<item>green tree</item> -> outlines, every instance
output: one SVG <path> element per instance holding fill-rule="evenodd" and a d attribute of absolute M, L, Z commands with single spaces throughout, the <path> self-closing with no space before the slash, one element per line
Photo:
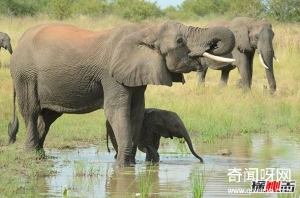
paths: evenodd
<path fill-rule="evenodd" d="M 50 16 L 54 17 L 56 19 L 62 20 L 68 18 L 72 15 L 72 0 L 50 0 L 49 5 L 49 12 Z"/>
<path fill-rule="evenodd" d="M 22 0 L 1 0 L 0 3 L 0 12 L 3 14 L 13 15 L 16 16 L 24 16 L 28 15 L 32 16 L 36 14 L 39 10 L 39 0 L 30 0 L 26 1 Z"/>
<path fill-rule="evenodd" d="M 228 15 L 232 17 L 235 17 L 242 16 L 254 18 L 263 17 L 265 14 L 265 6 L 262 2 L 261 0 L 241 0 L 237 1 L 228 1 L 229 8 L 227 14 Z"/>
<path fill-rule="evenodd" d="M 163 13 L 157 5 L 155 1 L 155 3 L 148 2 L 144 0 L 117 0 L 112 2 L 114 5 L 114 13 L 122 17 L 131 21 L 136 22 L 149 18 L 153 17 L 153 18 L 162 16 L 164 14 Z"/>
<path fill-rule="evenodd" d="M 224 15 L 224 14 L 227 10 L 229 6 L 228 5 L 229 0 L 185 0 L 180 7 L 180 12 L 185 13 L 186 13 L 191 17 L 194 15 L 198 16 L 217 15 L 219 16 Z"/>
<path fill-rule="evenodd" d="M 286 1 L 278 0 L 263 0 L 263 2 L 267 7 L 267 15 L 271 18 L 277 21 L 288 22 L 299 22 L 300 20 L 300 0 L 284 0 Z"/>
<path fill-rule="evenodd" d="M 94 16 L 95 16 L 107 13 L 108 11 L 108 4 L 107 0 L 75 0 L 73 6 L 74 13 L 79 14 Z"/>
<path fill-rule="evenodd" d="M 169 6 L 167 7 L 163 10 L 164 15 L 168 18 L 171 19 L 178 19 L 182 18 L 179 11 L 179 7 Z"/>

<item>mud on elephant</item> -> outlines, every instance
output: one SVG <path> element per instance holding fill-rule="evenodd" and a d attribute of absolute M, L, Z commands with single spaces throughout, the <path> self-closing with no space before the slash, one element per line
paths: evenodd
<path fill-rule="evenodd" d="M 11 55 L 13 52 L 11 44 L 10 40 L 11 42 L 11 40 L 8 34 L 3 32 L 0 32 L 0 50 L 1 48 L 1 47 L 5 49 L 6 50 L 8 50 Z"/>
<path fill-rule="evenodd" d="M 118 148 L 118 154 L 115 166 L 120 168 L 133 165 L 134 157 L 132 149 L 138 142 L 145 109 L 144 93 L 148 84 L 172 86 L 173 82 L 185 82 L 182 74 L 203 69 L 200 62 L 208 53 L 216 55 L 224 55 L 231 52 L 235 43 L 234 34 L 227 28 L 222 27 L 208 28 L 202 28 L 187 26 L 172 20 L 148 26 L 143 26 L 139 24 L 129 24 L 109 30 L 99 31 L 86 30 L 72 25 L 62 24 L 46 24 L 33 27 L 26 31 L 16 46 L 11 58 L 10 67 L 14 90 L 13 117 L 9 125 L 10 143 L 15 142 L 18 129 L 15 100 L 17 99 L 20 112 L 25 122 L 26 130 L 26 150 L 43 149 L 45 139 L 52 123 L 64 113 L 75 114 L 88 113 L 100 109 L 104 109 L 105 115 L 115 132 Z"/>
<path fill-rule="evenodd" d="M 190 137 L 186 128 L 183 122 L 180 118 L 177 113 L 170 111 L 152 108 L 149 108 L 145 110 L 144 118 L 141 130 L 140 137 L 138 144 L 138 149 L 146 154 L 146 162 L 158 163 L 160 158 L 158 151 L 161 137 L 174 139 L 172 137 L 184 138 L 190 150 L 194 156 L 200 160 L 200 162 L 203 162 L 202 158 L 195 153 Z M 109 136 L 113 146 L 118 154 L 118 146 L 114 134 L 114 132 L 108 121 L 106 121 L 107 136 Z M 110 151 L 108 144 L 108 137 L 107 138 L 107 146 L 109 153 Z"/>
<path fill-rule="evenodd" d="M 238 85 L 245 89 L 250 89 L 252 84 L 253 64 L 253 60 L 255 51 L 257 50 L 259 55 L 260 60 L 262 64 L 265 68 L 265 71 L 271 93 L 276 92 L 276 82 L 273 69 L 273 58 L 277 61 L 274 51 L 272 42 L 274 37 L 274 33 L 271 24 L 266 20 L 255 20 L 251 18 L 242 17 L 238 17 L 231 21 L 223 20 L 224 19 L 215 20 L 206 25 L 205 27 L 211 27 L 222 26 L 227 27 L 234 33 L 236 41 L 235 47 L 231 53 L 225 56 L 230 58 L 233 57 L 236 61 L 233 63 L 224 63 L 208 60 L 204 60 L 203 64 L 203 71 L 199 71 L 199 84 L 202 85 L 204 84 L 206 74 L 208 67 L 215 70 L 220 70 L 223 72 L 221 74 L 220 85 L 226 85 L 229 77 L 229 72 L 237 67 L 241 77 L 241 80 Z"/>

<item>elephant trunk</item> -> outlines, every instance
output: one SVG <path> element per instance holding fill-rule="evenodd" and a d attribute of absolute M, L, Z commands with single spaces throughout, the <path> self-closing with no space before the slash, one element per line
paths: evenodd
<path fill-rule="evenodd" d="M 10 44 L 6 46 L 6 48 L 9 52 L 11 55 L 13 52 L 12 47 L 10 43 L 8 43 Z"/>
<path fill-rule="evenodd" d="M 189 27 L 188 31 L 188 35 L 190 39 L 188 39 L 188 46 L 189 46 L 191 50 L 190 57 L 202 55 L 206 52 L 207 52 L 214 55 L 220 56 L 228 54 L 232 51 L 235 45 L 235 38 L 233 34 L 228 28 L 224 27 L 201 28 L 194 27 Z M 201 39 L 200 37 L 195 35 L 201 35 Z M 229 60 L 232 62 L 235 60 Z M 218 60 L 221 61 L 223 60 Z"/>
<path fill-rule="evenodd" d="M 187 130 L 186 132 L 183 133 L 183 137 L 185 140 L 192 154 L 197 158 L 203 163 L 203 159 L 199 156 L 198 155 L 194 150 L 190 137 L 188 134 Z"/>
<path fill-rule="evenodd" d="M 267 42 L 261 41 L 264 43 L 258 43 L 258 49 L 259 57 L 261 62 L 265 68 L 266 76 L 268 80 L 269 87 L 271 92 L 275 92 L 276 90 L 276 82 L 274 74 L 273 65 L 274 51 L 271 43 L 269 42 L 265 43 Z"/>

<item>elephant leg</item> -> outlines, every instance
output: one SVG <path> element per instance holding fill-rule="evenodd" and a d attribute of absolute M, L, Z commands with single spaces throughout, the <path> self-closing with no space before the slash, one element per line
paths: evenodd
<path fill-rule="evenodd" d="M 209 67 L 203 67 L 203 70 L 199 72 L 198 73 L 199 78 L 198 81 L 198 86 L 200 87 L 205 85 L 205 79 L 208 68 Z"/>
<path fill-rule="evenodd" d="M 251 53 L 247 55 L 249 60 L 249 72 L 250 78 L 249 76 L 250 80 L 250 86 L 252 86 L 252 82 L 253 72 L 253 66 L 254 52 L 253 54 Z"/>
<path fill-rule="evenodd" d="M 132 97 L 133 100 L 131 104 L 130 121 L 131 119 L 131 128 L 133 135 L 133 141 L 132 154 L 130 160 L 131 164 L 135 164 L 135 157 L 137 149 L 140 139 L 140 135 L 143 122 L 144 118 L 145 107 L 145 103 L 144 94 L 143 94 L 145 90 L 143 89 L 141 89 L 141 90 L 135 93 Z"/>
<path fill-rule="evenodd" d="M 237 65 L 241 78 L 241 85 L 240 85 L 243 89 L 247 90 L 251 88 L 251 83 L 250 66 L 250 62 L 246 54 L 238 52 L 236 53 L 238 53 L 237 56 L 238 56 L 240 61 L 238 65 Z M 234 57 L 236 57 L 235 55 Z"/>
<path fill-rule="evenodd" d="M 112 128 L 114 132 L 116 139 L 118 147 L 118 152 L 117 159 L 114 165 L 118 168 L 128 167 L 134 165 L 130 163 L 132 156 L 133 141 L 138 141 L 138 136 L 133 139 L 134 135 L 138 135 L 140 133 L 136 131 L 141 129 L 145 107 L 144 100 L 144 93 L 147 86 L 132 87 L 128 87 L 118 83 L 110 77 L 106 77 L 101 81 L 103 86 L 104 96 L 104 108 L 106 117 Z"/>
<path fill-rule="evenodd" d="M 26 144 L 25 146 L 27 150 L 40 149 L 38 144 L 39 136 L 37 126 L 37 122 L 40 111 L 39 103 L 38 102 L 37 95 L 36 86 L 34 82 L 25 82 L 21 79 L 15 84 L 22 85 L 22 87 L 16 87 L 16 91 L 18 98 L 18 103 L 20 110 L 20 112 L 25 122 L 26 130 Z"/>
<path fill-rule="evenodd" d="M 148 145 L 146 149 L 147 149 L 146 157 L 145 161 L 148 162 L 154 163 L 158 163 L 160 158 L 159 155 L 158 151 L 151 145 L 149 147 Z"/>
<path fill-rule="evenodd" d="M 63 114 L 61 113 L 60 113 L 46 109 L 43 109 L 41 113 L 38 118 L 38 124 L 39 140 L 38 142 L 39 148 L 43 148 L 43 145 L 46 137 L 48 133 L 50 127 L 53 122 Z"/>
<path fill-rule="evenodd" d="M 222 70 L 221 72 L 221 76 L 219 85 L 222 87 L 227 85 L 229 76 L 230 70 Z"/>
<path fill-rule="evenodd" d="M 129 108 L 124 107 L 112 110 L 109 107 L 105 109 L 105 113 L 109 122 L 110 123 L 115 135 L 118 147 L 117 151 L 118 149 L 117 159 L 115 163 L 115 166 L 119 168 L 130 166 L 130 158 L 132 150 L 132 136 L 129 119 Z"/>

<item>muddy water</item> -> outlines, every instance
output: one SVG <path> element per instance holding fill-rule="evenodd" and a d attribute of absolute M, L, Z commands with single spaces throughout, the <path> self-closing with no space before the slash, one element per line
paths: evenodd
<path fill-rule="evenodd" d="M 166 141 L 159 149 L 161 160 L 159 166 L 149 167 L 144 162 L 145 154 L 139 152 L 136 158 L 138 163 L 134 168 L 127 168 L 124 170 L 113 170 L 114 156 L 114 152 L 107 153 L 105 146 L 97 147 L 83 148 L 72 150 L 62 150 L 50 149 L 46 150 L 47 154 L 55 157 L 55 165 L 54 169 L 58 173 L 54 176 L 47 176 L 38 180 L 39 192 L 41 196 L 50 197 L 63 197 L 63 191 L 67 188 L 67 196 L 74 197 L 140 197 L 142 192 L 139 186 L 145 178 L 151 178 L 151 197 L 192 197 L 193 186 L 192 181 L 196 178 L 195 173 L 197 173 L 204 176 L 206 182 L 204 197 L 240 197 L 241 195 L 228 193 L 228 189 L 250 189 L 252 176 L 257 174 L 248 174 L 251 168 L 256 168 L 260 172 L 269 168 L 274 168 L 274 180 L 276 180 L 276 171 L 280 168 L 286 168 L 291 170 L 290 176 L 292 180 L 299 180 L 300 176 L 300 148 L 299 144 L 286 136 L 278 136 L 272 137 L 268 135 L 254 134 L 252 137 L 248 136 L 243 136 L 232 139 L 228 139 L 211 144 L 204 143 L 195 144 L 196 152 L 204 159 L 205 163 L 201 164 L 194 156 L 186 153 L 185 145 L 182 150 L 174 140 Z M 241 177 L 232 177 L 230 182 L 228 174 L 232 168 L 240 169 Z M 216 151 L 227 148 L 233 153 L 228 156 L 220 155 L 216 155 Z M 251 197 L 277 197 L 277 194 L 252 194 Z M 258 173 L 258 180 L 262 176 Z"/>

